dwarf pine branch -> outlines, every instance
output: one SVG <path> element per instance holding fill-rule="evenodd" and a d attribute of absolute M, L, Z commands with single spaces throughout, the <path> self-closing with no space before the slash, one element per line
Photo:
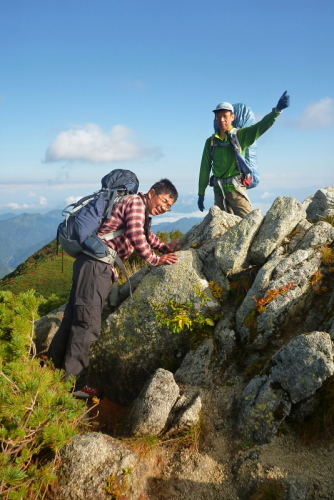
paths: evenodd
<path fill-rule="evenodd" d="M 0 464 L 0 497 L 5 500 L 19 500 L 27 498 L 42 500 L 50 487 L 57 479 L 56 473 L 60 450 L 76 434 L 83 429 L 83 419 L 87 408 L 84 403 L 73 398 L 71 394 L 72 382 L 65 380 L 63 372 L 45 364 L 42 365 L 37 357 L 34 340 L 34 323 L 38 316 L 38 309 L 43 300 L 30 291 L 17 295 L 7 292 L 0 292 Z"/>

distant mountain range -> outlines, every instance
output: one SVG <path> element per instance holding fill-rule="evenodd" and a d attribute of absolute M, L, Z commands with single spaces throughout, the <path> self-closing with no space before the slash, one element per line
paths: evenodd
<path fill-rule="evenodd" d="M 61 210 L 53 210 L 44 215 L 38 214 L 31 214 L 25 213 L 15 216 L 8 213 L 0 215 L 0 279 L 14 270 L 17 266 L 23 262 L 30 256 L 56 238 L 57 228 L 62 219 Z M 203 219 L 191 217 L 184 217 L 173 223 L 166 222 L 152 226 L 152 231 L 156 233 L 159 231 L 164 232 L 170 232 L 176 230 L 186 233 L 191 227 Z"/>
<path fill-rule="evenodd" d="M 60 210 L 54 210 L 45 215 L 37 214 L 28 214 L 24 213 L 17 216 L 11 217 L 10 214 L 3 214 L 0 220 L 0 277 L 2 277 L 16 268 L 19 264 L 23 262 L 31 255 L 56 238 L 57 228 L 62 219 Z"/>
<path fill-rule="evenodd" d="M 161 232 L 169 232 L 179 230 L 184 234 L 190 230 L 193 226 L 203 220 L 203 218 L 191 217 L 183 217 L 174 222 L 166 222 L 153 225 L 151 229 L 154 233 Z"/>

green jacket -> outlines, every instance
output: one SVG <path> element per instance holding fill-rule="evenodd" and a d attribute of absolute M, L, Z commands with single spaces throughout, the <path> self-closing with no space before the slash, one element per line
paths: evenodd
<path fill-rule="evenodd" d="M 275 107 L 274 109 L 261 120 L 255 124 L 238 130 L 237 134 L 242 150 L 243 155 L 245 155 L 245 150 L 250 146 L 273 125 L 280 113 L 277 113 Z M 212 170 L 212 174 L 218 177 L 227 178 L 240 174 L 236 163 L 235 154 L 231 146 L 229 147 L 215 147 Z M 204 148 L 200 169 L 198 195 L 204 195 L 209 181 L 211 170 L 211 157 L 210 152 L 211 136 L 206 141 Z M 233 185 L 227 183 L 224 187 L 225 192 L 230 192 L 236 189 Z M 227 136 L 223 141 L 216 133 L 216 142 L 228 142 Z M 215 191 L 221 191 L 218 186 Z"/>

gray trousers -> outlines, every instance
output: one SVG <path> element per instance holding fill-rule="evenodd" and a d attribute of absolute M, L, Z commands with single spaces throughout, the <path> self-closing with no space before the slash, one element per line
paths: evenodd
<path fill-rule="evenodd" d="M 90 343 L 98 339 L 101 327 L 101 321 L 102 309 L 110 291 L 112 276 L 110 265 L 92 258 L 84 254 L 79 254 L 73 266 L 73 281 L 69 301 L 66 308 L 62 322 L 51 343 L 48 354 L 56 368 L 64 369 L 67 375 L 77 376 L 76 391 L 85 386 L 88 372 Z"/>
<path fill-rule="evenodd" d="M 252 211 L 252 207 L 246 196 L 242 194 L 243 190 L 246 194 L 246 188 L 240 186 L 240 192 L 236 190 L 225 194 L 225 200 L 227 204 L 227 209 L 228 213 L 232 213 L 242 218 Z M 224 210 L 223 197 L 222 193 L 214 192 L 214 196 L 215 204 L 222 210 Z"/>

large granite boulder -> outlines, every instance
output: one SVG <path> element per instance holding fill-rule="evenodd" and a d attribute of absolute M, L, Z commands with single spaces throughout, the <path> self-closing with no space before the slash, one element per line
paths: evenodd
<path fill-rule="evenodd" d="M 139 498 L 145 486 L 145 463 L 141 461 L 138 455 L 119 441 L 101 433 L 93 432 L 75 436 L 70 444 L 64 447 L 61 453 L 61 466 L 59 476 L 59 482 L 56 493 L 58 500 L 107 500 L 113 497 L 113 492 L 122 493 L 127 498 L 135 500 Z"/>
<path fill-rule="evenodd" d="M 125 404 L 132 402 L 139 393 L 150 376 L 158 368 L 162 367 L 166 368 L 179 364 L 189 348 L 189 335 L 187 331 L 176 333 L 159 322 L 156 316 L 156 306 L 164 304 L 172 300 L 178 303 L 192 302 L 197 309 L 201 308 L 214 310 L 219 308 L 219 303 L 212 295 L 208 283 L 202 273 L 202 264 L 195 250 L 179 251 L 179 260 L 175 265 L 153 267 L 148 275 L 139 284 L 131 297 L 125 300 L 118 309 L 107 318 L 104 325 L 99 339 L 94 346 L 91 368 L 91 374 L 93 382 L 104 388 L 106 394 L 112 399 Z M 203 292 L 211 299 L 204 305 L 200 296 Z"/>
<path fill-rule="evenodd" d="M 323 220 L 327 217 L 334 217 L 334 185 L 326 188 L 318 190 L 314 195 L 308 198 L 303 202 L 302 206 L 306 210 L 307 216 L 310 220 L 315 221 Z"/>
<path fill-rule="evenodd" d="M 253 263 L 259 265 L 263 264 L 269 256 L 283 241 L 286 236 L 288 236 L 301 220 L 306 218 L 306 213 L 299 201 L 293 198 L 287 197 L 277 197 L 272 206 L 268 211 L 261 227 L 254 240 L 250 250 L 250 258 Z"/>
<path fill-rule="evenodd" d="M 322 260 L 321 247 L 334 241 L 334 229 L 329 223 L 319 222 L 311 227 L 299 242 L 294 252 L 283 256 L 283 248 L 278 248 L 261 268 L 256 277 L 252 286 L 236 314 L 238 332 L 242 341 L 254 346 L 260 347 L 266 344 L 271 337 L 277 333 L 284 323 L 293 315 L 299 314 L 306 302 L 308 296 L 312 291 L 310 280 L 318 270 Z M 258 304 L 267 299 L 271 293 L 274 298 L 271 302 L 265 304 L 263 308 L 259 309 Z"/>
<path fill-rule="evenodd" d="M 217 239 L 215 254 L 216 259 L 221 269 L 226 275 L 233 274 L 240 271 L 245 266 L 248 252 L 250 246 L 263 221 L 263 218 L 259 210 L 255 210 L 251 212 L 237 224 Z"/>
<path fill-rule="evenodd" d="M 202 405 L 200 396 L 196 390 L 182 386 L 182 392 L 175 382 L 172 372 L 159 368 L 147 383 L 133 404 L 127 420 L 127 432 L 131 435 L 138 436 L 169 436 L 177 433 L 186 431 L 197 424 Z"/>

